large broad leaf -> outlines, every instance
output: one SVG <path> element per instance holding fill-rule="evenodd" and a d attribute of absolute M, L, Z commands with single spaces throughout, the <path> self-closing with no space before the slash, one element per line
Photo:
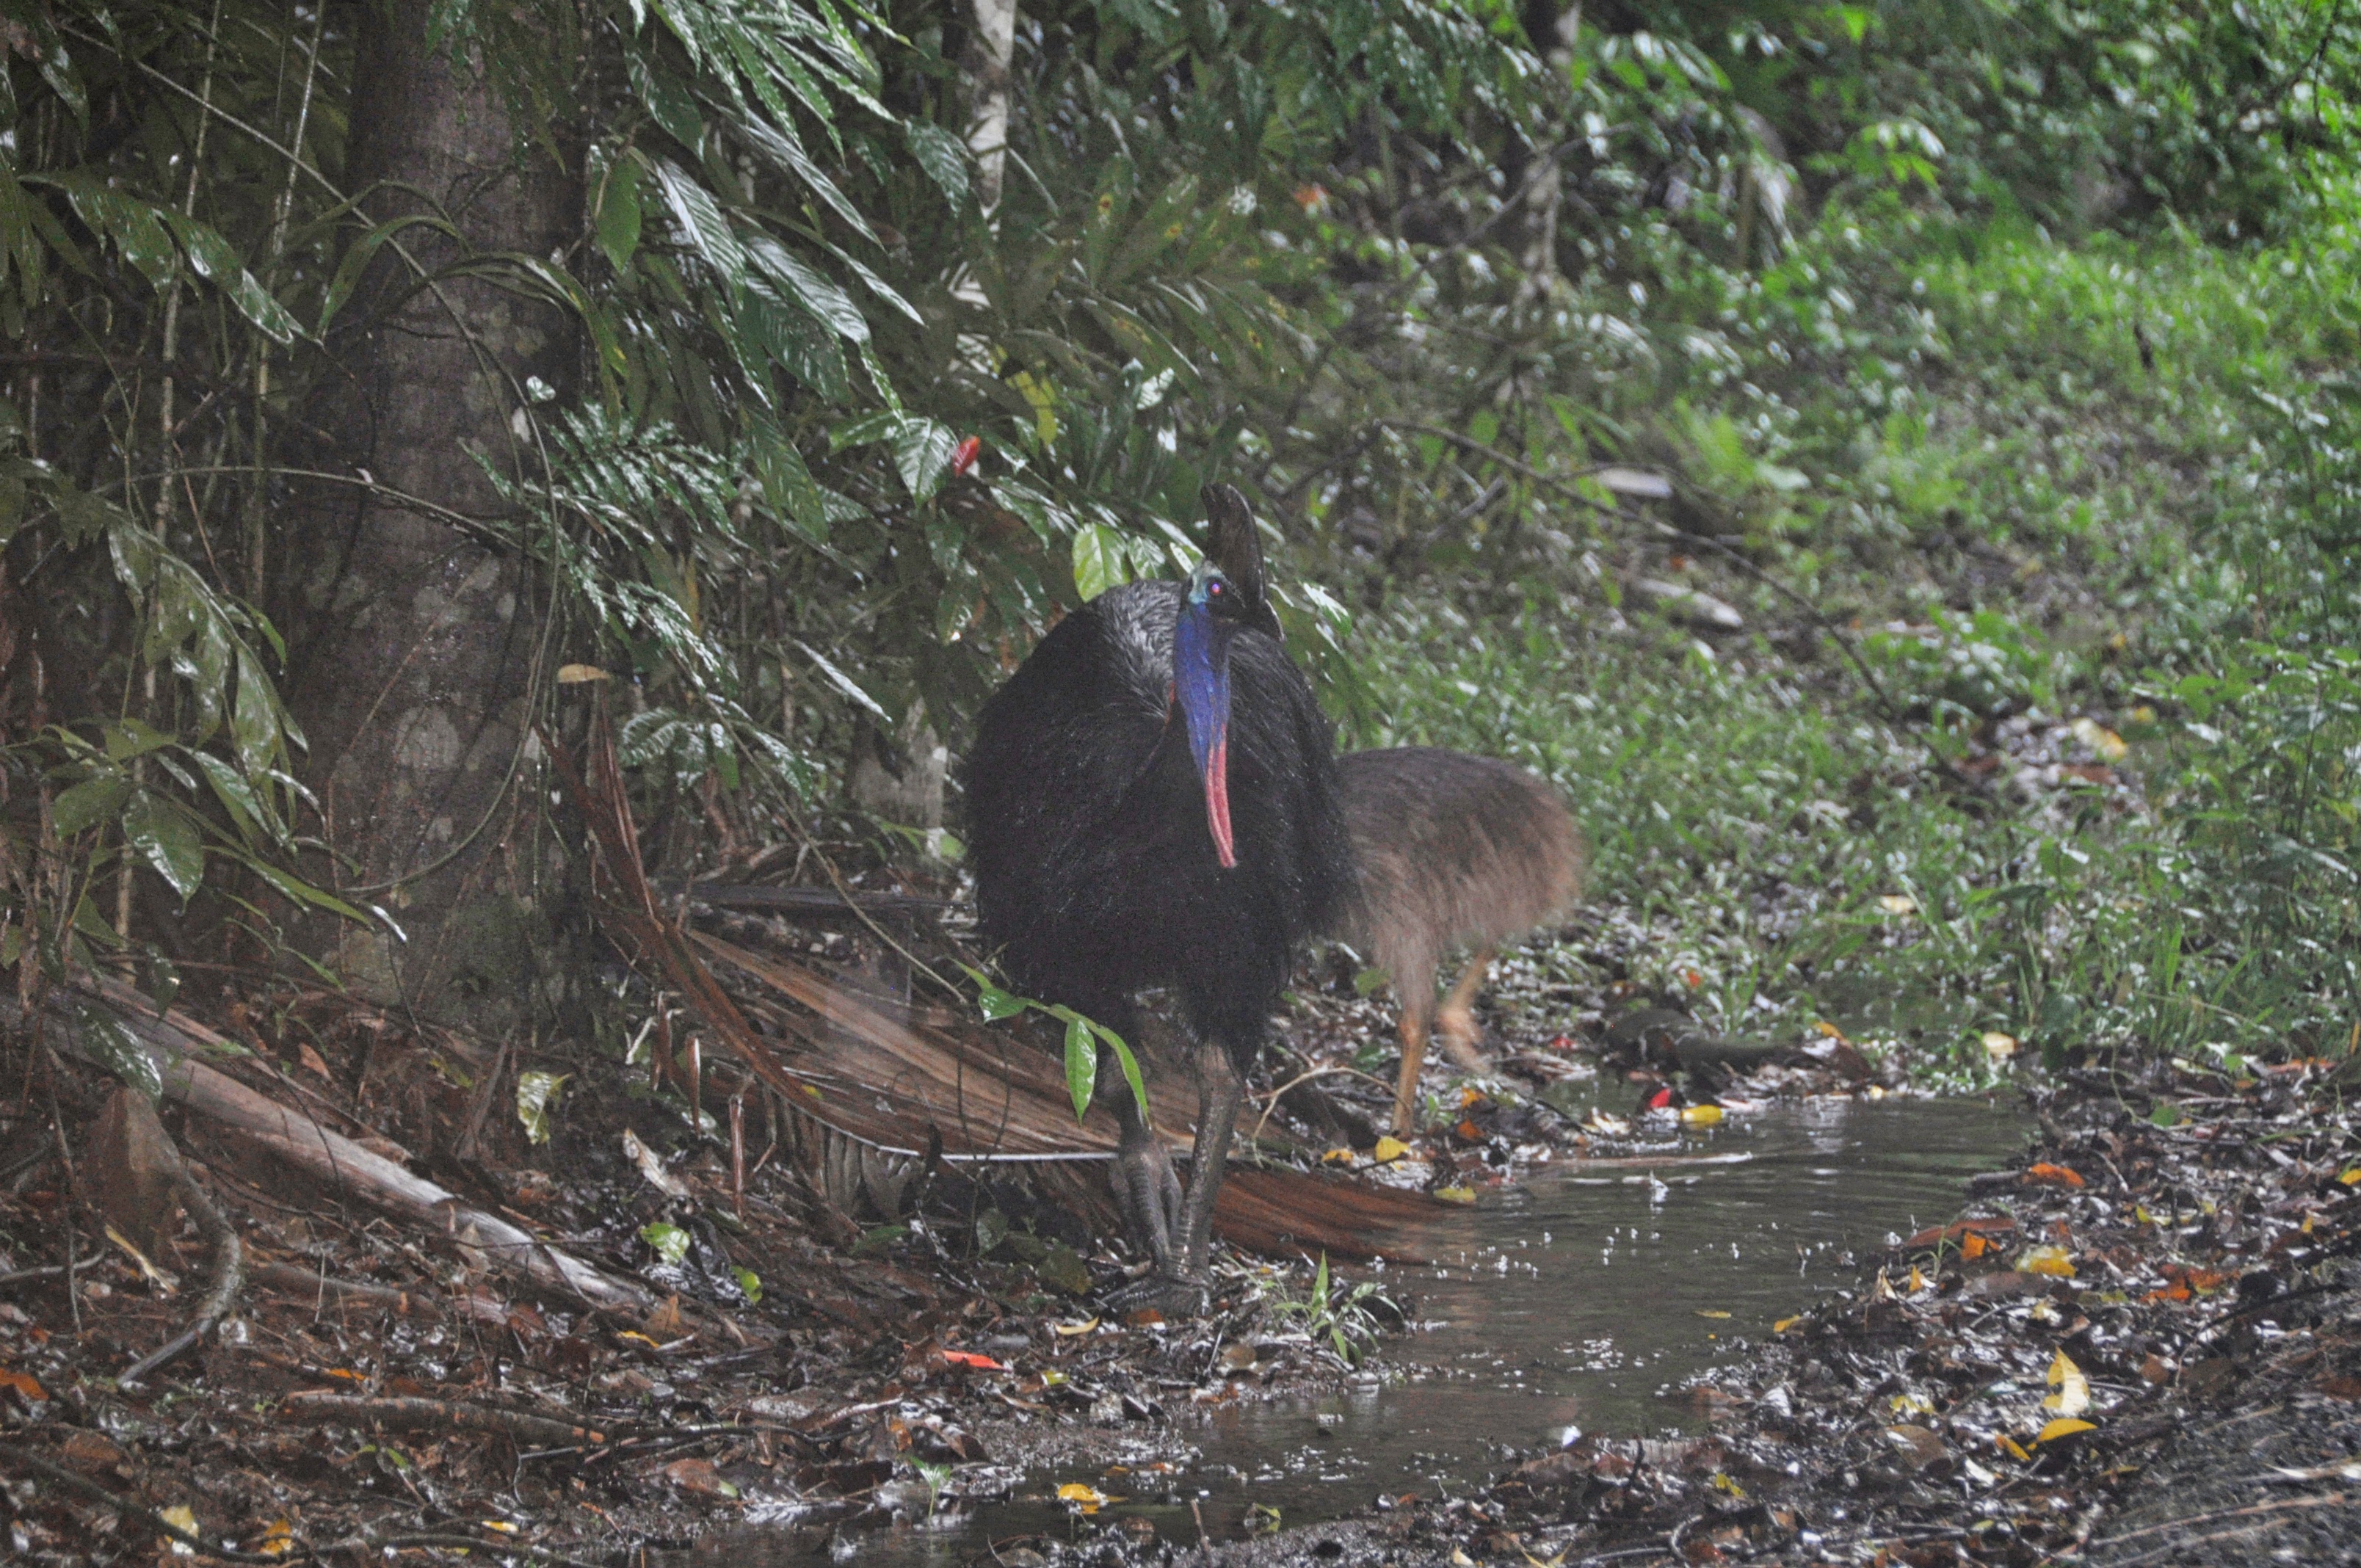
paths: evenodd
<path fill-rule="evenodd" d="M 281 345 L 291 344 L 301 334 L 300 323 L 245 268 L 233 247 L 216 230 L 198 220 L 163 208 L 161 213 L 199 275 L 217 285 L 248 321 Z"/>
<path fill-rule="evenodd" d="M 741 284 L 747 274 L 747 254 L 712 193 L 671 160 L 656 160 L 653 168 L 672 213 L 689 241 L 729 285 Z"/>
<path fill-rule="evenodd" d="M 932 122 L 914 119 L 906 123 L 905 133 L 912 155 L 930 179 L 934 181 L 955 210 L 966 200 L 970 187 L 965 148 L 948 131 Z"/>
<path fill-rule="evenodd" d="M 76 784 L 57 796 L 50 808 L 55 830 L 61 837 L 71 837 L 115 816 L 121 807 L 129 786 L 120 775 L 108 773 Z"/>
<path fill-rule="evenodd" d="M 599 195 L 596 229 L 598 246 L 617 272 L 627 270 L 640 243 L 642 222 L 638 161 L 629 158 L 619 160 L 609 171 Z"/>
<path fill-rule="evenodd" d="M 153 1101 L 160 1098 L 164 1087 L 159 1065 L 123 1020 L 104 1007 L 76 1003 L 74 1010 L 82 1050 L 121 1080 Z"/>
<path fill-rule="evenodd" d="M 1094 1093 L 1097 1067 L 1096 1045 L 1088 1021 L 1078 1016 L 1068 1022 L 1064 1044 L 1064 1070 L 1078 1123 L 1084 1118 Z"/>
<path fill-rule="evenodd" d="M 829 528 L 821 493 L 798 449 L 775 427 L 764 422 L 754 427 L 752 443 L 757 470 L 774 511 L 792 529 L 815 543 L 826 543 Z"/>
<path fill-rule="evenodd" d="M 1121 532 L 1106 524 L 1094 522 L 1086 525 L 1076 533 L 1073 544 L 1074 579 L 1078 593 L 1085 602 L 1095 598 L 1107 589 L 1129 580 L 1129 552 Z"/>
<path fill-rule="evenodd" d="M 915 500 L 923 503 L 935 496 L 947 477 L 959 441 L 954 432 L 939 422 L 928 419 L 906 419 L 895 433 L 891 442 L 897 470 Z"/>
<path fill-rule="evenodd" d="M 131 850 L 160 875 L 186 903 L 202 883 L 204 871 L 204 850 L 198 827 L 169 803 L 144 790 L 134 795 L 125 808 L 122 820 L 126 839 Z"/>
<path fill-rule="evenodd" d="M 839 285 L 771 237 L 758 235 L 749 236 L 744 247 L 753 263 L 785 292 L 852 343 L 866 344 L 870 335 L 869 324 L 847 292 Z"/>

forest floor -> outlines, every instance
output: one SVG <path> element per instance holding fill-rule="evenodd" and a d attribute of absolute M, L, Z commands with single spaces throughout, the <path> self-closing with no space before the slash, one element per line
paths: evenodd
<path fill-rule="evenodd" d="M 62 1564 L 149 1557 L 176 1525 L 206 1558 L 269 1563 L 359 1551 L 603 1562 L 776 1524 L 771 1552 L 823 1552 L 872 1526 L 999 1497 L 1067 1460 L 1147 1475 L 1176 1464 L 1208 1406 L 1301 1392 L 1353 1376 L 1325 1329 L 1386 1362 L 1381 1325 L 1294 1269 L 1233 1256 L 1202 1320 L 1120 1321 L 1093 1303 L 1125 1269 L 1053 1202 L 995 1190 L 1009 1232 L 976 1235 L 977 1194 L 930 1190 L 901 1223 L 861 1228 L 791 1150 L 738 1187 L 725 1144 L 679 1137 L 682 1119 L 612 1068 L 568 1089 L 557 1157 L 537 1157 L 475 1083 L 502 1083 L 499 1056 L 458 1038 L 345 1027 L 225 1066 L 274 1093 L 368 1108 L 386 1150 L 433 1149 L 424 1163 L 535 1231 L 653 1292 L 653 1311 L 596 1310 L 486 1276 L 469 1240 L 390 1221 L 191 1114 L 165 1129 L 244 1241 L 242 1293 L 218 1336 L 130 1387 L 121 1374 L 191 1319 L 220 1255 L 148 1180 L 139 1123 L 103 1075 L 20 1038 L 0 1196 L 0 1377 L 11 1551 L 22 1561 Z M 1595 1435 L 1510 1463 L 1487 1490 L 1450 1499 L 1400 1496 L 1367 1516 L 1209 1551 L 1237 1561 L 1987 1563 L 2347 1560 L 2361 1416 L 2361 1310 L 2338 1274 L 2361 1231 L 2356 1143 L 2325 1062 L 2237 1077 L 2165 1060 L 2119 1071 L 2086 1069 L 2038 1095 L 2041 1138 L 2017 1168 L 1972 1181 L 1961 1220 L 1918 1235 L 1690 1392 L 1712 1430 L 1677 1438 Z M 1428 1186 L 1499 1184 L 1540 1149 L 1613 1154 L 1629 1124 L 1575 1111 L 1561 1084 L 1599 1100 L 1874 1092 L 1900 1073 L 1825 1036 L 1730 1084 L 1726 1069 L 1679 1074 L 1664 1030 L 1592 1028 L 1592 1041 L 1503 1042 L 1506 1091 L 1466 1095 L 1415 1152 Z M 999 1563 L 1159 1561 L 1201 1551 L 1072 1495 L 1070 1535 L 999 1544 Z M 1335 986 L 1297 1023 L 1298 1045 L 1366 1036 L 1375 1009 Z M 1377 1109 L 1382 1088 L 1341 1074 L 1328 1111 L 1346 1124 Z"/>

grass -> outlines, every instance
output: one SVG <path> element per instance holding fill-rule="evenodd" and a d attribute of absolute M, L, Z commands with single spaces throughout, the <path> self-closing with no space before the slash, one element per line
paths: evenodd
<path fill-rule="evenodd" d="M 1545 961 L 1688 996 L 1708 1018 L 1763 1030 L 1818 1020 L 1912 1041 L 1927 1071 L 1975 1074 L 1986 1029 L 2027 1038 L 2053 1063 L 2125 1047 L 2201 1055 L 2341 1053 L 2359 1038 L 2356 840 L 2361 823 L 2361 596 L 2347 567 L 2361 495 L 2361 285 L 2350 213 L 2328 212 L 2301 247 L 2229 252 L 2173 234 L 2066 246 L 2027 230 L 1960 231 L 1890 214 L 1883 229 L 1827 219 L 1740 316 L 1749 374 L 1720 385 L 1651 388 L 1693 483 L 1744 527 L 1756 557 L 1859 632 L 1898 718 L 1838 664 L 1749 634 L 1703 641 L 1567 573 L 1444 603 L 1422 590 L 1363 617 L 1355 649 L 1381 715 L 1366 743 L 1436 743 L 1510 757 L 1554 781 L 1594 840 L 1598 940 Z M 1759 586 L 1692 568 L 1760 627 L 1794 617 Z M 1849 313 L 1831 330 L 1826 302 L 1840 288 Z"/>

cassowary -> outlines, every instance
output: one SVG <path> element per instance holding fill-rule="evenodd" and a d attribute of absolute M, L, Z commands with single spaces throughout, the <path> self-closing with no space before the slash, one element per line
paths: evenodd
<path fill-rule="evenodd" d="M 1334 923 L 1354 882 L 1329 724 L 1284 649 L 1266 593 L 1255 524 L 1243 498 L 1230 487 L 1206 488 L 1210 550 L 1185 585 L 1158 580 L 1115 587 L 1064 618 L 983 708 L 965 775 L 967 824 L 982 932 L 1021 992 L 1069 1005 L 1136 1040 L 1138 992 L 1166 986 L 1177 994 L 1196 1050 L 1201 1106 L 1187 1196 L 1118 1072 L 1101 1063 L 1122 1131 L 1115 1189 L 1127 1225 L 1153 1259 L 1155 1274 L 1133 1292 L 1138 1300 L 1191 1305 L 1202 1300 L 1213 1210 L 1245 1084 L 1300 945 Z"/>
<path fill-rule="evenodd" d="M 1547 919 L 1576 897 L 1586 864 L 1582 841 L 1559 798 L 1543 781 L 1506 762 L 1440 749 L 1412 747 L 1350 753 L 1339 759 L 1345 809 L 1359 873 L 1358 894 L 1345 905 L 1340 932 L 1351 946 L 1389 974 L 1400 1005 L 1401 1065 L 1393 1118 L 1395 1134 L 1408 1136 L 1431 1024 L 1436 1020 L 1435 976 L 1442 958 L 1461 946 L 1476 949 L 1439 1011 L 1445 1048 L 1464 1066 L 1477 1066 L 1472 1002 L 1497 947 Z"/>

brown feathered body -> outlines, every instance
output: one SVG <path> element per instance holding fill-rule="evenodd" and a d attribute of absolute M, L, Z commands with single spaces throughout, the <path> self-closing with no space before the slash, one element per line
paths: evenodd
<path fill-rule="evenodd" d="M 1395 1130 L 1406 1133 L 1425 1044 L 1437 1014 L 1436 977 L 1444 959 L 1456 949 L 1472 948 L 1475 954 L 1441 1011 L 1445 1045 L 1466 1066 L 1477 1061 L 1471 1002 L 1494 949 L 1552 918 L 1577 898 L 1587 861 L 1583 840 L 1556 793 L 1543 780 L 1509 763 L 1447 750 L 1410 747 L 1354 752 L 1338 758 L 1345 817 L 1360 873 L 1358 895 L 1348 901 L 1339 935 L 1368 961 L 1388 972 L 1402 1010 L 1403 1069 L 1397 1097 Z"/>

